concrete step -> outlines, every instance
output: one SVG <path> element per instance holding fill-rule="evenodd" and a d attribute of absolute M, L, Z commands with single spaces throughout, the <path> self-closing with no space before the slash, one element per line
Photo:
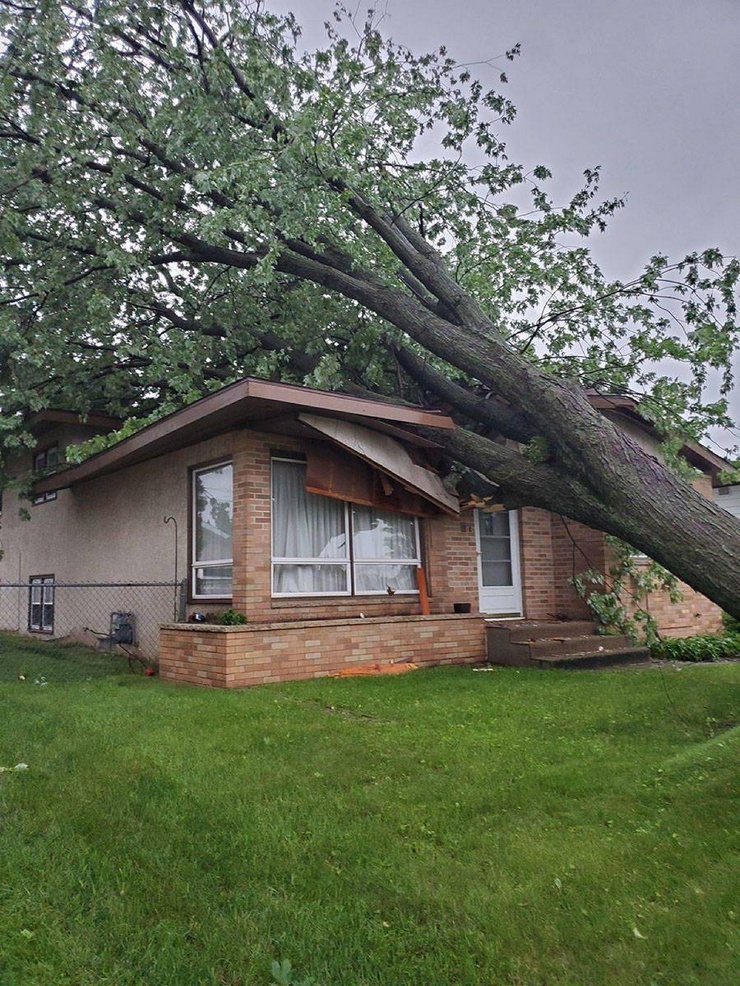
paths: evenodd
<path fill-rule="evenodd" d="M 595 624 L 585 621 L 558 622 L 557 621 L 487 621 L 486 630 L 488 661 L 493 664 L 523 667 L 595 667 L 637 662 L 649 660 L 649 652 L 646 648 L 634 646 L 627 637 L 619 635 L 599 635 L 595 633 Z"/>
<path fill-rule="evenodd" d="M 562 655 L 556 655 L 542 656 L 531 659 L 530 666 L 544 668 L 571 669 L 584 669 L 617 666 L 623 664 L 650 663 L 650 652 L 648 648 L 636 646 L 632 646 L 613 651 L 595 651 Z"/>
<path fill-rule="evenodd" d="M 518 646 L 528 647 L 531 659 L 577 653 L 605 653 L 616 652 L 633 646 L 629 638 L 622 635 L 601 635 L 591 634 L 587 636 L 577 636 L 562 638 L 535 639 L 528 642 L 521 642 Z"/>
<path fill-rule="evenodd" d="M 596 624 L 588 621 L 536 621 L 532 620 L 494 621 L 488 620 L 487 625 L 488 631 L 493 631 L 497 636 L 505 634 L 512 643 L 534 640 L 555 638 L 560 639 L 569 637 L 588 636 L 596 633 Z"/>

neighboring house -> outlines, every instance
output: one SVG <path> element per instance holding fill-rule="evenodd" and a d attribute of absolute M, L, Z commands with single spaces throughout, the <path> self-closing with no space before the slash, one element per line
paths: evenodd
<path fill-rule="evenodd" d="M 714 489 L 714 498 L 718 505 L 727 510 L 740 520 L 740 485 L 723 485 Z"/>
<path fill-rule="evenodd" d="M 454 422 L 438 412 L 246 378 L 166 417 L 78 465 L 61 467 L 64 448 L 117 425 L 115 421 L 46 411 L 30 423 L 40 443 L 28 462 L 16 461 L 15 470 L 55 471 L 36 483 L 30 521 L 20 519 L 15 495 L 5 493 L 0 583 L 30 584 L 27 614 L 14 629 L 63 637 L 86 626 L 75 604 L 61 605 L 57 585 L 73 583 L 114 583 L 107 608 L 137 616 L 133 584 L 150 584 L 148 599 L 161 599 L 159 623 L 172 618 L 172 584 L 183 582 L 182 618 L 234 609 L 247 617 L 246 627 L 168 624 L 158 639 L 138 633 L 143 650 L 158 651 L 163 677 L 207 684 L 232 685 L 326 674 L 363 661 L 443 662 L 484 659 L 484 615 L 502 618 L 581 618 L 589 614 L 568 580 L 589 565 L 602 569 L 609 561 L 603 534 L 535 508 L 482 510 L 462 507 L 434 470 L 441 454 L 433 441 L 414 434 L 413 427 L 451 429 Z M 663 625 L 673 633 L 717 627 L 719 610 L 689 589 L 683 604 L 660 613 Z M 600 409 L 656 450 L 659 440 L 625 398 Z M 703 473 L 708 495 L 722 460 L 696 445 L 685 454 Z M 100 612 L 101 625 L 116 612 Z M 457 613 L 469 605 L 472 616 Z"/>

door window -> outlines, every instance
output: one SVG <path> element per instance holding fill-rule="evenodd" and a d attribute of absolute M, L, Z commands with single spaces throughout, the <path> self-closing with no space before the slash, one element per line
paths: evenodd
<path fill-rule="evenodd" d="M 479 529 L 482 585 L 487 586 L 513 586 L 510 521 L 508 511 L 479 514 Z"/>

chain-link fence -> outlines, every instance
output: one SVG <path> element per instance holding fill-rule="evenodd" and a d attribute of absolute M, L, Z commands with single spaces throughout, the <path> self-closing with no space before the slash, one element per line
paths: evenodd
<path fill-rule="evenodd" d="M 185 587 L 183 583 L 162 582 L 140 583 L 60 583 L 49 577 L 39 576 L 27 582 L 0 583 L 0 680 L 29 680 L 42 684 L 46 681 L 93 677 L 129 670 L 143 672 L 156 664 L 160 624 L 184 619 Z"/>

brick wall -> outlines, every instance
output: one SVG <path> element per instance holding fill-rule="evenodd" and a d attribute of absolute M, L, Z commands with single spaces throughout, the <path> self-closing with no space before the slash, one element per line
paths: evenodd
<path fill-rule="evenodd" d="M 456 602 L 470 603 L 472 612 L 478 611 L 479 601 L 478 576 L 475 530 L 475 518 L 473 510 L 466 509 L 457 517 L 440 517 L 425 523 L 428 539 L 428 551 L 426 558 L 428 566 L 430 585 L 435 612 L 450 613 Z"/>
<path fill-rule="evenodd" d="M 555 592 L 555 613 L 573 619 L 592 619 L 591 611 L 579 596 L 570 581 L 573 577 L 591 569 L 604 572 L 606 563 L 605 542 L 605 534 L 575 521 L 552 515 L 553 569 Z"/>
<path fill-rule="evenodd" d="M 643 605 L 655 619 L 662 634 L 669 637 L 686 636 L 701 633 L 716 632 L 722 628 L 722 613 L 721 608 L 685 584 L 679 583 L 682 599 L 677 603 L 671 603 L 667 592 L 652 592 Z M 711 499 L 714 495 L 710 476 L 701 475 L 691 481 L 695 489 Z"/>
<path fill-rule="evenodd" d="M 552 617 L 556 610 L 552 532 L 551 527 L 552 515 L 546 511 L 527 507 L 519 512 L 523 602 L 523 615 L 528 619 L 546 619 Z"/>
<path fill-rule="evenodd" d="M 408 661 L 418 664 L 453 664 L 479 662 L 485 659 L 484 619 L 474 616 L 442 616 L 289 622 L 235 627 L 172 624 L 163 626 L 160 633 L 159 666 L 162 679 L 216 687 L 232 687 L 326 676 L 364 663 L 387 664 Z"/>
<path fill-rule="evenodd" d="M 680 637 L 703 633 L 717 633 L 722 627 L 722 611 L 717 605 L 685 584 L 679 583 L 682 599 L 677 603 L 671 603 L 668 592 L 651 592 L 643 605 L 656 621 L 661 634 L 668 637 Z M 635 610 L 628 602 L 627 610 Z"/>
<path fill-rule="evenodd" d="M 557 612 L 572 618 L 590 618 L 590 611 L 577 594 L 569 581 L 574 575 L 592 568 L 605 573 L 613 562 L 605 535 L 581 524 L 552 515 L 552 536 L 554 565 L 553 572 Z M 667 592 L 658 591 L 651 593 L 642 604 L 656 620 L 661 633 L 667 636 L 684 636 L 706 632 L 715 632 L 721 628 L 721 609 L 684 583 L 679 584 L 683 599 L 677 603 L 672 603 Z M 712 496 L 711 478 L 707 476 L 700 476 L 693 481 L 694 487 L 708 497 Z M 624 600 L 628 611 L 634 611 L 638 603 L 631 603 L 628 594 Z M 636 586 L 627 586 L 628 591 L 636 592 Z"/>
<path fill-rule="evenodd" d="M 521 511 L 521 529 L 524 603 L 524 616 L 530 619 L 545 619 L 554 615 L 575 619 L 592 619 L 592 613 L 569 582 L 572 577 L 591 568 L 603 572 L 607 571 L 610 561 L 608 546 L 603 533 L 576 522 L 532 508 Z M 713 603 L 681 582 L 682 601 L 672 604 L 666 592 L 652 592 L 644 605 L 656 620 L 661 633 L 667 636 L 682 636 L 706 632 L 715 632 L 721 628 L 721 610 Z M 707 495 L 711 495 L 711 483 L 708 477 L 700 477 L 694 485 Z M 626 598 L 627 610 L 634 609 Z"/>
<path fill-rule="evenodd" d="M 206 626 L 163 629 L 161 640 L 162 677 L 225 686 L 327 674 L 349 664 L 405 657 L 420 662 L 483 659 L 483 623 L 473 618 L 446 619 L 456 602 L 470 602 L 473 614 L 478 610 L 478 579 L 474 512 L 464 510 L 459 517 L 439 516 L 423 520 L 421 530 L 423 558 L 428 584 L 432 617 L 421 618 L 417 595 L 271 598 L 271 507 L 270 464 L 272 455 L 301 452 L 305 446 L 300 440 L 242 430 L 231 434 L 234 475 L 234 607 L 249 619 L 247 627 L 229 628 Z M 523 508 L 519 514 L 524 617 L 543 620 L 554 616 L 589 617 L 589 612 L 568 582 L 572 575 L 591 567 L 603 570 L 606 563 L 604 534 L 536 508 Z M 683 603 L 673 606 L 666 599 L 653 597 L 649 605 L 666 632 L 676 634 L 718 627 L 720 610 L 688 589 Z M 204 604 L 190 608 L 209 610 Z"/>
<path fill-rule="evenodd" d="M 275 598 L 271 597 L 270 532 L 271 515 L 270 462 L 272 455 L 301 452 L 306 447 L 302 442 L 281 436 L 271 436 L 245 430 L 233 434 L 234 502 L 234 586 L 233 607 L 246 614 L 250 621 L 262 622 L 346 618 L 383 616 L 420 615 L 418 596 L 374 596 Z M 479 597 L 474 510 L 463 510 L 459 517 L 441 515 L 423 520 L 421 525 L 422 551 L 430 598 L 430 609 L 433 614 L 452 613 L 455 602 L 470 603 L 473 613 L 478 611 Z M 563 588 L 556 585 L 558 578 L 563 579 L 567 567 L 559 556 L 557 573 L 553 547 L 552 516 L 545 511 L 534 508 L 519 510 L 520 540 L 524 615 L 533 619 L 542 619 L 564 611 Z M 193 608 L 208 611 L 208 607 L 202 604 Z"/>

